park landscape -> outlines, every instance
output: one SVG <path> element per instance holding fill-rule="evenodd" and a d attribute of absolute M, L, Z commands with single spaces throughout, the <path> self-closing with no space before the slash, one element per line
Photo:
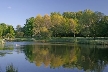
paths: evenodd
<path fill-rule="evenodd" d="M 27 19 L 23 27 L 21 25 L 17 25 L 16 29 L 11 25 L 10 25 L 3 23 L 0 24 L 0 28 L 1 44 L 2 45 L 1 50 L 5 52 L 1 52 L 1 56 L 3 57 L 8 54 L 12 53 L 13 55 L 12 51 L 16 51 L 20 53 L 23 52 L 30 63 L 36 63 L 34 64 L 38 67 L 41 67 L 43 64 L 45 67 L 49 67 L 52 69 L 60 68 L 60 70 L 62 69 L 61 66 L 64 68 L 68 69 L 72 69 L 77 68 L 77 70 L 86 71 L 102 71 L 106 64 L 107 66 L 108 62 L 107 56 L 108 40 L 108 31 L 107 33 L 108 25 L 108 16 L 107 16 L 102 13 L 97 11 L 95 12 L 91 10 L 87 9 L 83 11 L 73 12 L 63 12 L 62 14 L 58 12 L 53 12 L 49 15 L 47 14 L 43 16 L 39 15 L 38 15 L 35 17 L 31 17 Z M 13 64 L 14 63 L 11 64 L 6 66 L 6 72 L 16 72 L 20 71 L 17 67 L 15 68 Z M 17 65 L 16 61 L 15 62 Z"/>
<path fill-rule="evenodd" d="M 3 0 L 3 2 L 0 2 L 0 72 L 108 72 L 108 16 L 107 7 L 106 9 L 108 1 L 93 1 L 95 0 L 88 1 L 84 1 L 70 0 L 66 1 L 64 0 L 60 1 L 54 0 L 55 1 L 47 0 L 46 1 L 36 0 L 32 1 L 28 0 L 22 0 L 21 2 L 16 0 L 7 1 Z M 8 6 L 7 8 L 5 7 Z"/>
<path fill-rule="evenodd" d="M 108 16 L 104 15 L 105 14 L 97 11 L 95 11 L 95 12 L 91 10 L 87 9 L 83 11 L 73 12 L 63 12 L 62 14 L 58 12 L 53 12 L 49 14 L 51 15 L 45 14 L 44 16 L 38 15 L 35 17 L 31 17 L 27 19 L 23 27 L 21 25 L 17 25 L 16 28 L 14 28 L 12 27 L 14 26 L 3 23 L 0 24 L 0 32 L 1 39 L 10 40 L 10 41 L 19 40 L 19 41 L 26 40 L 41 41 L 42 39 L 44 43 L 46 41 L 51 42 L 49 41 L 54 42 L 73 42 L 82 43 L 93 44 L 91 43 L 98 44 L 108 44 L 107 42 L 108 32 L 107 33 L 108 25 Z"/>

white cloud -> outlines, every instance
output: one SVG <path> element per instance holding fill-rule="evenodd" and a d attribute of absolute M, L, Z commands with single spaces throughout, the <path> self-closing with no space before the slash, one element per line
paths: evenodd
<path fill-rule="evenodd" d="M 9 6 L 10 7 L 6 7 L 9 9 L 13 8 Z"/>

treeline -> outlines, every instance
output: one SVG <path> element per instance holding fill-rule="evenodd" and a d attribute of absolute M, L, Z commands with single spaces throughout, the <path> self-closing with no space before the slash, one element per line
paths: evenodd
<path fill-rule="evenodd" d="M 90 37 L 107 37 L 108 35 L 108 16 L 107 16 L 100 12 L 94 12 L 90 10 L 87 10 L 87 9 L 83 11 L 73 12 L 64 12 L 61 14 L 58 12 L 54 12 L 49 15 L 47 15 L 47 14 L 43 16 L 39 15 L 38 15 L 35 17 L 31 17 L 28 19 L 26 19 L 26 23 L 22 29 L 22 32 L 24 32 L 24 36 L 27 37 L 36 37 L 40 38 L 55 37 L 70 37 L 68 36 L 73 37 L 71 36 L 75 37 L 75 35 L 79 36 Z"/>
<path fill-rule="evenodd" d="M 59 37 L 73 37 L 71 36 L 75 37 L 76 36 L 91 37 L 95 38 L 96 37 L 108 37 L 108 16 L 104 15 L 103 13 L 99 12 L 96 11 L 96 12 L 86 9 L 87 10 L 75 12 L 63 12 L 62 14 L 58 12 L 53 12 L 49 15 L 47 15 L 47 14 L 43 16 L 39 15 L 38 15 L 35 17 L 31 17 L 27 19 L 26 18 L 26 22 L 22 28 L 21 25 L 19 25 L 16 27 L 15 36 L 18 37 L 33 37 L 42 38 Z"/>

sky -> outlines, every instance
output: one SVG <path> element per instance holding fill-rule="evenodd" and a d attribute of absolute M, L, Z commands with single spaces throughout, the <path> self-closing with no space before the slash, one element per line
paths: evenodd
<path fill-rule="evenodd" d="M 15 29 L 17 25 L 25 26 L 23 25 L 26 23 L 26 19 L 30 18 L 31 17 L 35 17 L 39 14 L 43 16 L 43 15 L 48 14 L 50 14 L 52 12 L 58 12 L 62 13 L 68 11 L 76 12 L 79 11 L 87 9 L 89 9 L 93 11 L 98 11 L 104 13 L 106 15 L 108 15 L 108 0 L 0 0 L 0 23 L 5 23 L 11 25 L 12 25 Z"/>

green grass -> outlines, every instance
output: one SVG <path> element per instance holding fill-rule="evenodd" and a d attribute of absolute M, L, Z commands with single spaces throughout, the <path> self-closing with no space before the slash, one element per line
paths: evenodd
<path fill-rule="evenodd" d="M 32 38 L 16 38 L 12 41 L 33 41 Z"/>
<path fill-rule="evenodd" d="M 63 37 L 61 38 L 57 37 L 55 38 L 50 38 L 52 39 L 48 41 L 51 42 L 64 42 L 75 43 L 75 42 L 79 44 L 88 44 L 95 45 L 93 44 L 100 45 L 108 45 L 108 38 L 100 37 L 102 38 L 98 37 L 94 40 L 94 39 L 90 37 L 91 38 L 78 37 L 76 37 L 76 39 L 72 37 Z"/>
<path fill-rule="evenodd" d="M 78 44 L 92 44 L 95 45 L 93 44 L 100 45 L 108 45 L 108 38 L 104 39 L 106 38 L 98 38 L 100 37 L 96 38 L 95 40 L 92 38 L 77 38 L 78 42 Z"/>
<path fill-rule="evenodd" d="M 72 37 L 61 37 L 63 38 L 58 37 L 54 37 L 50 39 L 49 38 L 49 42 L 73 42 L 74 40 L 74 38 Z"/>

